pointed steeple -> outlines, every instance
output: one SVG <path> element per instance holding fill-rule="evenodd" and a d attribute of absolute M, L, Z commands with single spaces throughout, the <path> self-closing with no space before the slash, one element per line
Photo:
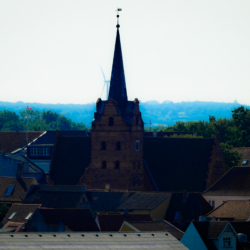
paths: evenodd
<path fill-rule="evenodd" d="M 119 30 L 120 25 L 118 23 L 117 27 L 117 31 L 115 47 L 113 62 L 111 77 L 109 93 L 109 98 L 107 99 L 113 99 L 118 102 L 118 104 L 122 112 L 123 112 L 126 107 L 128 99 L 127 98 L 127 94 L 126 87 L 124 70 L 123 65 L 122 53 L 121 46 Z"/>

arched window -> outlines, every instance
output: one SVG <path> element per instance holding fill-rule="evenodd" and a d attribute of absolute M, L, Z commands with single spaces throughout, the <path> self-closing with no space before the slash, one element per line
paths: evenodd
<path fill-rule="evenodd" d="M 115 169 L 120 169 L 120 163 L 121 162 L 117 161 L 115 163 Z"/>
<path fill-rule="evenodd" d="M 102 164 L 102 169 L 106 169 L 107 167 L 107 165 L 106 161 L 103 161 Z"/>
<path fill-rule="evenodd" d="M 101 150 L 106 150 L 106 142 L 104 140 L 101 144 Z"/>
<path fill-rule="evenodd" d="M 116 150 L 119 151 L 121 150 L 121 144 L 122 143 L 118 142 L 116 144 Z"/>
<path fill-rule="evenodd" d="M 114 125 L 114 118 L 113 117 L 109 117 L 109 124 L 107 125 L 112 126 Z"/>

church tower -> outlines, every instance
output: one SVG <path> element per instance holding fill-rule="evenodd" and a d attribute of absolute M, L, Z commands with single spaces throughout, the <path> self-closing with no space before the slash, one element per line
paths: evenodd
<path fill-rule="evenodd" d="M 144 191 L 143 164 L 143 145 L 144 125 L 139 108 L 139 102 L 137 98 L 133 101 L 128 101 L 122 55 L 120 36 L 119 30 L 120 26 L 118 22 L 116 35 L 115 48 L 113 62 L 108 100 L 104 101 L 99 98 L 96 104 L 96 110 L 92 124 L 91 135 L 91 162 L 78 184 L 86 184 L 88 189 L 114 189 L 136 191 Z"/>

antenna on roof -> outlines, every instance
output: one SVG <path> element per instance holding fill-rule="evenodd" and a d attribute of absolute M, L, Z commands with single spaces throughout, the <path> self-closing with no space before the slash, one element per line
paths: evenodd
<path fill-rule="evenodd" d="M 100 67 L 103 75 L 104 81 L 104 83 L 101 95 L 102 97 L 103 91 L 106 85 L 106 95 L 108 101 L 109 87 L 110 80 L 106 80 L 106 79 L 105 75 L 101 66 Z"/>

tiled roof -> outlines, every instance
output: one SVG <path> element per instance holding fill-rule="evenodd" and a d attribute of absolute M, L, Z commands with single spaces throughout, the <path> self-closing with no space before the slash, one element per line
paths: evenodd
<path fill-rule="evenodd" d="M 228 171 L 216 182 L 208 189 L 204 192 L 203 191 L 203 195 L 226 196 L 249 196 L 250 194 L 250 167 L 246 167 L 240 166 L 242 167 L 233 167 Z"/>
<path fill-rule="evenodd" d="M 230 218 L 238 220 L 245 220 L 249 219 L 250 215 L 250 202 L 247 200 L 228 200 L 218 207 L 206 215 L 206 217 L 210 217 L 221 218 Z"/>
<path fill-rule="evenodd" d="M 90 149 L 90 137 L 78 136 L 72 136 L 64 137 L 58 136 L 53 153 L 51 164 L 50 173 L 50 178 L 54 183 L 56 185 L 76 185 L 86 169 L 90 163 L 91 152 Z"/>
<path fill-rule="evenodd" d="M 35 194 L 24 200 L 25 203 L 38 204 L 42 204 L 44 208 L 45 207 L 54 208 L 76 208 L 82 201 L 82 199 L 84 195 L 84 187 L 82 186 L 63 186 L 65 187 L 59 186 L 40 186 L 40 190 L 38 190 Z"/>
<path fill-rule="evenodd" d="M 240 153 L 241 155 L 242 153 L 242 157 L 241 164 L 243 160 L 248 160 L 249 162 L 247 164 L 249 167 L 250 163 L 249 165 L 250 159 L 250 147 L 235 147 L 231 149 L 233 150 L 231 151 L 236 151 Z"/>
<path fill-rule="evenodd" d="M 130 224 L 134 227 L 140 231 L 167 231 L 177 239 L 180 240 L 182 237 L 184 233 L 185 232 L 183 232 L 170 223 L 166 221 L 162 220 L 164 221 L 150 221 L 152 222 L 144 221 L 130 221 L 129 224 Z"/>
<path fill-rule="evenodd" d="M 88 131 L 84 130 L 77 130 L 75 131 L 46 131 L 45 133 L 32 143 L 33 144 L 37 145 L 38 144 L 53 144 L 55 143 L 55 139 L 58 132 L 59 132 L 60 136 L 86 136 L 90 135 Z"/>
<path fill-rule="evenodd" d="M 25 197 L 28 191 L 32 185 L 36 185 L 38 184 L 35 178 L 31 177 L 26 177 L 18 178 L 18 179 L 14 177 L 0 177 L 0 201 L 3 202 L 21 202 Z M 9 196 L 5 196 L 5 194 L 7 190 L 10 185 L 14 185 L 14 189 L 13 190 Z"/>
<path fill-rule="evenodd" d="M 198 220 L 200 215 L 204 215 L 211 211 L 213 209 L 209 204 L 202 196 L 201 194 L 197 193 L 186 193 L 186 198 L 182 197 L 185 195 L 182 193 L 173 193 L 170 200 L 166 214 L 165 219 L 170 222 L 174 222 L 175 220 L 176 212 L 180 212 L 179 217 L 180 215 L 183 221 L 187 221 Z"/>
<path fill-rule="evenodd" d="M 99 229 L 96 223 L 94 218 L 89 209 L 74 209 L 70 208 L 64 209 L 42 208 L 38 209 L 44 221 L 47 225 L 58 225 L 61 223 L 68 227 L 69 230 L 74 231 L 99 231 Z M 31 218 L 31 222 L 32 224 L 32 220 Z"/>
<path fill-rule="evenodd" d="M 26 223 L 27 221 L 27 219 L 25 219 L 28 215 L 30 213 L 34 213 L 37 208 L 41 207 L 41 204 L 12 204 L 12 205 L 8 212 L 5 216 L 2 222 L 3 225 L 7 224 L 6 223 L 11 221 L 12 222 Z M 12 219 L 8 219 L 14 212 L 16 213 L 13 217 Z"/>
<path fill-rule="evenodd" d="M 14 132 L 16 131 L 10 131 L 6 132 L 4 131 L 5 132 L 0 132 L 0 151 L 2 151 L 5 153 L 10 153 L 13 151 L 23 147 L 26 145 L 26 132 L 24 131 Z M 43 131 L 29 131 L 28 134 L 28 142 L 30 143 L 44 133 Z"/>
<path fill-rule="evenodd" d="M 134 192 L 102 192 L 88 191 L 87 193 L 86 191 L 86 196 L 91 205 L 92 209 L 97 212 L 98 211 L 102 211 L 102 212 L 106 211 L 112 212 L 116 211 L 117 207 L 128 199 L 133 193 Z"/>
<path fill-rule="evenodd" d="M 162 138 L 144 137 L 144 158 L 156 184 L 159 190 L 162 191 L 176 192 L 186 190 L 190 192 L 200 192 L 205 190 L 208 168 L 208 163 L 209 163 L 214 143 L 214 139 L 194 138 Z"/>
<path fill-rule="evenodd" d="M 135 193 L 120 205 L 117 209 L 120 210 L 152 210 L 158 206 L 170 196 L 170 194 L 169 193 L 151 192 L 153 193 L 142 192 L 140 193 Z"/>
<path fill-rule="evenodd" d="M 211 239 L 217 239 L 221 234 L 225 228 L 228 223 L 227 221 L 221 221 L 223 222 L 219 221 L 220 222 L 215 221 L 217 222 L 210 222 L 209 225 L 208 238 Z"/>
<path fill-rule="evenodd" d="M 152 221 L 152 219 L 149 214 L 128 214 L 127 216 L 122 214 L 99 214 L 98 217 L 99 224 L 101 229 L 101 231 L 119 231 L 124 221 Z"/>

